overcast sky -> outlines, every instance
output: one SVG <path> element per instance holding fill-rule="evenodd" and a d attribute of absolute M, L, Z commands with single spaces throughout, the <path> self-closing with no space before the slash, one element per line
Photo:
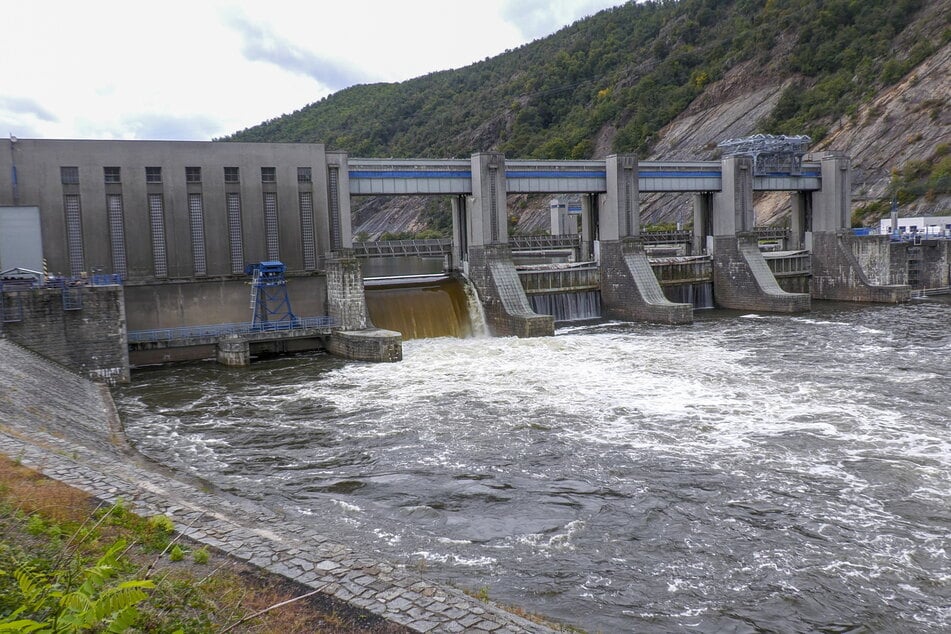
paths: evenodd
<path fill-rule="evenodd" d="M 0 135 L 27 138 L 65 138 L 211 140 L 293 111 L 353 84 L 400 81 L 436 71 L 463 67 L 545 36 L 577 20 L 624 0 L 270 0 L 230 1 L 202 0 L 147 2 L 139 0 L 0 0 Z"/>

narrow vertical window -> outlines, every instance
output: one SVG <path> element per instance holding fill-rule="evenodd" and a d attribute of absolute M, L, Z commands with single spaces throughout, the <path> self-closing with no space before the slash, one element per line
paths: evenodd
<path fill-rule="evenodd" d="M 85 269 L 84 261 L 82 227 L 82 219 L 79 195 L 64 195 L 64 207 L 66 219 L 68 257 L 71 275 L 76 276 L 80 275 Z"/>
<path fill-rule="evenodd" d="M 312 167 L 297 167 L 297 177 L 299 183 L 308 183 L 312 182 Z"/>
<path fill-rule="evenodd" d="M 274 261 L 279 260 L 280 256 L 279 251 L 278 221 L 277 202 L 277 195 L 273 192 L 264 192 L 264 202 L 265 232 L 267 255 L 268 259 Z"/>
<path fill-rule="evenodd" d="M 241 202 L 239 193 L 227 193 L 227 217 L 229 233 L 231 264 L 231 269 L 233 274 L 240 274 L 244 272 L 243 238 L 241 216 Z"/>
<path fill-rule="evenodd" d="M 262 183 L 276 183 L 276 167 L 261 167 L 261 177 Z"/>
<path fill-rule="evenodd" d="M 164 215 L 164 205 L 162 195 L 158 194 L 150 194 L 148 197 L 153 254 L 154 276 L 160 278 L 164 278 L 168 276 Z"/>
<path fill-rule="evenodd" d="M 328 170 L 328 192 L 329 204 L 331 249 L 335 250 L 342 248 L 342 229 L 340 215 L 339 190 L 339 167 L 335 166 L 330 166 Z"/>
<path fill-rule="evenodd" d="M 193 259 L 194 274 L 197 276 L 203 276 L 207 274 L 204 227 L 202 194 L 189 194 L 189 213 Z"/>
<path fill-rule="evenodd" d="M 314 213 L 312 192 L 299 192 L 299 200 L 301 223 L 301 235 L 303 247 L 304 266 L 305 270 L 314 270 L 317 268 L 314 229 Z"/>
<path fill-rule="evenodd" d="M 110 237 L 112 253 L 113 272 L 127 278 L 127 262 L 124 229 L 124 215 L 122 195 L 107 195 L 107 207 Z"/>

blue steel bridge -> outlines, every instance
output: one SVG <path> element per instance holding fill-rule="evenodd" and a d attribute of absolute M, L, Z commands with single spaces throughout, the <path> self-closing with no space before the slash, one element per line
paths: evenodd
<path fill-rule="evenodd" d="M 351 195 L 466 195 L 473 194 L 471 164 L 469 159 L 407 160 L 350 158 L 348 168 Z M 546 161 L 505 160 L 506 193 L 605 193 L 607 189 L 606 167 L 604 160 Z M 717 161 L 669 162 L 643 161 L 638 163 L 638 188 L 641 193 L 702 193 L 720 191 L 722 187 L 721 163 Z M 754 174 L 753 191 L 818 191 L 821 187 L 820 164 L 806 162 L 799 172 Z"/>

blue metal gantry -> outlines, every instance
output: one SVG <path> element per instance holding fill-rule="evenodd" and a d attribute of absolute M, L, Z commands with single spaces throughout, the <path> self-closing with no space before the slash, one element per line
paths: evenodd
<path fill-rule="evenodd" d="M 285 275 L 286 266 L 281 261 L 265 261 L 248 265 L 245 268 L 245 273 L 252 276 L 251 300 L 250 305 L 253 312 L 251 328 L 255 330 L 266 330 L 282 328 L 295 325 L 300 321 L 292 312 L 287 290 Z"/>

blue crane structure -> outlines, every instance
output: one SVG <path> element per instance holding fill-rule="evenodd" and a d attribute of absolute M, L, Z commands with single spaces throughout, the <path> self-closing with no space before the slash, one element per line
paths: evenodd
<path fill-rule="evenodd" d="M 300 321 L 292 311 L 287 289 L 285 275 L 286 267 L 281 261 L 264 261 L 246 265 L 245 273 L 252 276 L 250 304 L 252 311 L 252 330 L 284 329 L 290 327 L 296 327 Z"/>

